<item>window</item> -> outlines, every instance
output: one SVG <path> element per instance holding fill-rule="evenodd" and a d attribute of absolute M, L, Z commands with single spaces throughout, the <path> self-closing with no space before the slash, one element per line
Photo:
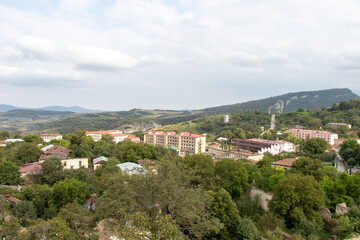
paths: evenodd
<path fill-rule="evenodd" d="M 79 163 L 79 167 L 82 166 L 82 162 L 80 160 Z"/>

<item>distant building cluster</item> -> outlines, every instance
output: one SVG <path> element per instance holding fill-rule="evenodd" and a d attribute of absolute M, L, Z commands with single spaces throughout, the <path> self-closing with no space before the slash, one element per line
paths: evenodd
<path fill-rule="evenodd" d="M 177 148 L 181 153 L 196 154 L 204 153 L 206 144 L 206 137 L 202 135 L 194 134 L 186 132 L 179 133 L 173 132 L 153 131 L 149 131 L 148 134 L 144 135 L 144 143 L 151 144 L 157 146 L 162 146 L 167 147 L 165 146 L 173 147 Z"/>
<path fill-rule="evenodd" d="M 108 130 L 104 131 L 92 131 L 86 132 L 86 136 L 91 136 L 94 140 L 96 142 L 100 140 L 101 140 L 102 136 L 106 134 L 107 134 L 113 137 L 114 138 L 114 142 L 117 143 L 119 142 L 127 139 L 132 141 L 135 142 L 140 142 L 140 138 L 138 137 L 132 137 L 127 134 L 123 134 L 123 132 L 119 130 Z"/>
<path fill-rule="evenodd" d="M 241 149 L 249 151 L 253 153 L 259 153 L 263 154 L 267 152 L 268 152 L 272 154 L 278 154 L 282 152 L 294 152 L 296 149 L 294 144 L 290 142 L 282 140 L 275 140 L 255 139 L 232 139 L 231 142 L 232 145 L 237 147 Z"/>
<path fill-rule="evenodd" d="M 311 130 L 299 129 L 290 129 L 285 132 L 291 133 L 296 137 L 300 138 L 305 140 L 313 138 L 320 138 L 325 140 L 329 145 L 333 145 L 335 144 L 335 140 L 338 140 L 338 134 L 326 131 Z"/>

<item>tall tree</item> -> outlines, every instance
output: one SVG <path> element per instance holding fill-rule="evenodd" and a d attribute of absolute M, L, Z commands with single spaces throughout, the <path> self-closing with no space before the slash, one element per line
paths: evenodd
<path fill-rule="evenodd" d="M 0 183 L 6 185 L 16 185 L 19 183 L 20 179 L 19 167 L 14 163 L 13 162 L 5 161 L 0 161 Z"/>

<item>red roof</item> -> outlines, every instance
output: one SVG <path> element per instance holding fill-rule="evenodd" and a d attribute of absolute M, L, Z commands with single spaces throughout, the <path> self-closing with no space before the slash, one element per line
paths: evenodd
<path fill-rule="evenodd" d="M 179 134 L 182 136 L 196 138 L 201 138 L 205 137 L 205 136 L 197 134 L 192 134 L 187 132 L 183 132 Z"/>
<path fill-rule="evenodd" d="M 130 137 L 127 137 L 127 139 L 141 139 L 138 137 L 132 136 L 128 136 Z"/>
<path fill-rule="evenodd" d="M 285 158 L 287 159 L 283 159 L 272 163 L 272 164 L 277 165 L 285 166 L 290 167 L 294 164 L 293 163 L 298 159 L 292 158 Z"/>
<path fill-rule="evenodd" d="M 3 140 L 0 140 L 0 144 L 5 144 L 6 140 L 7 139 Z"/>
<path fill-rule="evenodd" d="M 123 131 L 119 130 L 106 130 L 104 131 L 92 131 L 86 132 L 86 135 L 93 134 L 116 134 Z"/>
<path fill-rule="evenodd" d="M 31 162 L 33 163 L 28 163 L 21 166 L 19 170 L 20 174 L 21 173 L 38 172 L 41 171 L 42 167 L 41 164 L 43 163 L 39 162 Z"/>
<path fill-rule="evenodd" d="M 61 134 L 51 133 L 45 133 L 43 134 L 39 135 L 41 136 L 63 136 Z"/>
<path fill-rule="evenodd" d="M 111 136 L 116 137 L 124 137 L 129 135 L 126 134 L 110 134 Z"/>
<path fill-rule="evenodd" d="M 10 196 L 10 194 L 7 194 L 2 197 L 7 201 L 11 203 L 16 204 L 22 201 L 17 198 Z"/>
<path fill-rule="evenodd" d="M 46 151 L 45 152 L 46 155 L 55 154 L 63 155 L 66 156 L 70 156 L 70 155 L 72 151 L 72 150 L 68 148 L 56 145 L 53 145 L 55 146 L 51 148 Z"/>

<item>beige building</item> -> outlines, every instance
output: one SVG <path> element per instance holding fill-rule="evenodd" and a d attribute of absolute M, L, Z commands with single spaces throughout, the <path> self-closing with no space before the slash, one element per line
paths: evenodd
<path fill-rule="evenodd" d="M 66 169 L 78 169 L 82 167 L 87 168 L 88 168 L 88 159 L 86 158 L 71 158 L 67 159 L 61 159 L 61 163 L 63 164 L 65 170 Z"/>
<path fill-rule="evenodd" d="M 326 131 L 311 130 L 299 129 L 290 129 L 285 132 L 291 133 L 296 137 L 306 140 L 312 138 L 320 138 L 326 140 L 329 145 L 334 145 L 336 140 L 338 139 L 338 134 Z"/>
<path fill-rule="evenodd" d="M 264 155 L 260 153 L 253 153 L 249 151 L 233 150 L 222 149 L 218 147 L 212 147 L 212 146 L 208 148 L 208 152 L 210 156 L 211 155 L 215 162 L 223 159 L 226 158 L 237 160 L 241 159 L 245 159 L 251 162 L 255 163 L 261 160 L 263 160 L 262 159 Z"/>
<path fill-rule="evenodd" d="M 192 134 L 187 132 L 178 133 L 172 132 L 165 132 L 159 131 L 157 132 L 149 131 L 148 134 L 144 135 L 144 143 L 151 144 L 157 146 L 169 146 L 176 147 L 180 149 L 180 153 L 196 154 L 205 153 L 206 138 L 205 136 L 196 134 Z"/>
<path fill-rule="evenodd" d="M 61 134 L 51 133 L 43 133 L 45 134 L 41 134 L 40 137 L 46 142 L 50 142 L 52 140 L 62 140 L 62 136 Z"/>

